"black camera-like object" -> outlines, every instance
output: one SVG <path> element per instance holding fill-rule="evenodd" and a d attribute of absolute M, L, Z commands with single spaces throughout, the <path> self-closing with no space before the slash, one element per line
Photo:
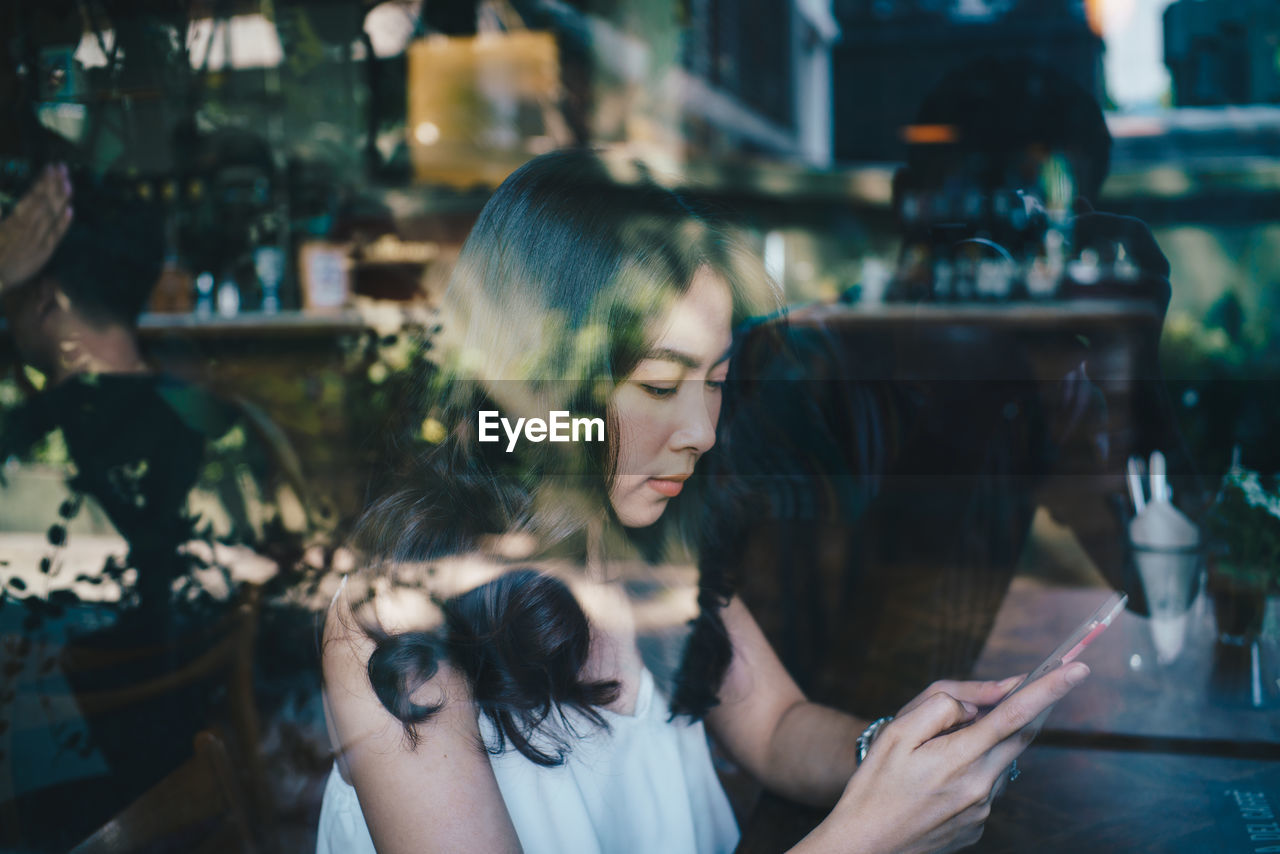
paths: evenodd
<path fill-rule="evenodd" d="M 1055 296 L 1066 265 L 1069 240 L 1069 216 L 1049 211 L 1035 196 L 1020 190 L 983 191 L 972 187 L 937 190 L 905 190 L 899 201 L 899 213 L 904 233 L 904 247 L 895 279 L 886 297 L 892 301 L 958 301 L 1014 299 Z"/>

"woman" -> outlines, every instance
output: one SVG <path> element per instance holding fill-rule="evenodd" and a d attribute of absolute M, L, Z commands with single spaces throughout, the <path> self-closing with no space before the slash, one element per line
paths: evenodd
<path fill-rule="evenodd" d="M 446 298 L 439 373 L 426 387 L 428 424 L 442 425 L 447 436 L 404 475 L 405 485 L 369 509 L 364 542 L 375 568 L 339 592 L 326 622 L 323 663 L 331 734 L 340 757 L 326 790 L 319 852 L 518 851 L 730 851 L 737 844 L 737 827 L 712 769 L 705 730 L 759 782 L 790 798 L 835 808 L 798 850 L 819 851 L 950 850 L 975 840 L 1008 767 L 1025 745 L 1022 730 L 1088 672 L 1080 664 L 1039 681 L 971 726 L 952 732 L 1001 698 L 1013 683 L 937 683 L 880 729 L 860 767 L 857 742 L 867 723 L 806 701 L 729 585 L 713 530 L 729 490 L 708 489 L 698 463 L 714 444 L 734 325 L 770 302 L 759 265 L 669 193 L 641 180 L 623 188 L 600 158 L 561 152 L 532 161 L 512 175 L 488 202 L 462 252 Z M 516 427 L 557 412 L 604 424 L 604 441 L 549 442 L 547 429 Z M 494 411 L 507 421 L 492 440 Z"/>

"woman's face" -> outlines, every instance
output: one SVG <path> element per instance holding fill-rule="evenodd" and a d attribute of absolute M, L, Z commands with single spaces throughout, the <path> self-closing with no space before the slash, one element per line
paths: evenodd
<path fill-rule="evenodd" d="M 731 340 L 732 303 L 729 287 L 719 275 L 705 266 L 696 273 L 690 286 L 658 326 L 659 333 L 642 360 L 614 391 L 610 402 L 619 434 L 616 472 L 610 490 L 610 501 L 619 520 L 628 527 L 645 527 L 659 520 L 669 500 L 678 495 L 700 456 L 714 445 Z"/>

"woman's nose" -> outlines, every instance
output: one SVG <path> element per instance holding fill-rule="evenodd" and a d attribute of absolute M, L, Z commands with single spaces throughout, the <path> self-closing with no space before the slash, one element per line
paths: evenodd
<path fill-rule="evenodd" d="M 714 446 L 716 439 L 716 424 L 719 401 L 708 394 L 702 392 L 703 382 L 689 382 L 682 395 L 682 401 L 677 414 L 677 421 L 671 435 L 672 450 L 683 451 L 691 450 L 700 455 L 704 453 Z"/>

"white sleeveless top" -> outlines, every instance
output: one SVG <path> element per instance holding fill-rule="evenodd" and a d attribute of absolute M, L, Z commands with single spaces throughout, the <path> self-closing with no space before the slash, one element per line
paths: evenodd
<path fill-rule="evenodd" d="M 489 758 L 505 804 L 525 854 L 716 854 L 734 851 L 740 835 L 726 796 L 714 771 L 703 723 L 681 718 L 668 722 L 668 703 L 655 686 L 651 673 L 644 669 L 633 716 L 601 710 L 610 730 L 594 729 L 587 737 L 574 741 L 563 765 L 549 768 L 536 765 L 511 747 Z M 353 787 L 343 780 L 335 764 L 324 792 L 316 854 L 377 854 Z M 480 732 L 486 744 L 496 744 L 495 729 L 486 715 L 479 716 Z"/>

